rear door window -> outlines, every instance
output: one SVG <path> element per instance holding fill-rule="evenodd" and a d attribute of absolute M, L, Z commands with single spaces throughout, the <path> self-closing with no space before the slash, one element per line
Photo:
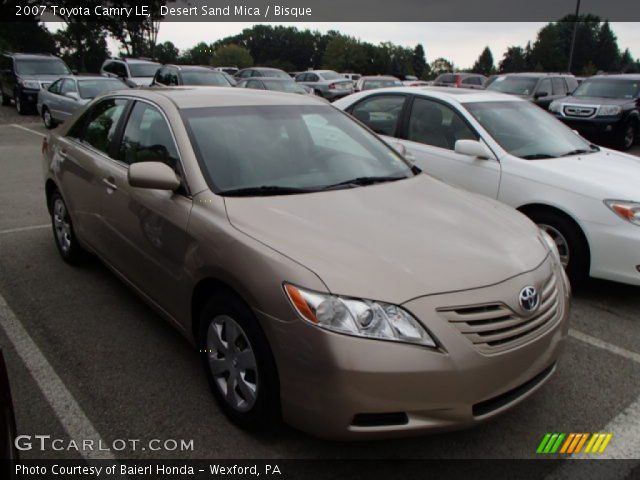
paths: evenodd
<path fill-rule="evenodd" d="M 565 96 L 567 93 L 567 89 L 566 85 L 564 81 L 561 77 L 553 77 L 552 80 L 553 95 L 560 96 Z"/>
<path fill-rule="evenodd" d="M 445 149 L 454 150 L 456 141 L 464 139 L 478 140 L 478 136 L 474 133 L 460 115 L 447 105 L 424 98 L 415 98 L 410 112 L 407 138 L 408 140 Z"/>

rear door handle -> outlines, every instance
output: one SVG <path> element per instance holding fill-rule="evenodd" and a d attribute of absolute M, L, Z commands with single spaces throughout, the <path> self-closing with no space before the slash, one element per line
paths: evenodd
<path fill-rule="evenodd" d="M 114 191 L 118 189 L 117 185 L 115 183 L 114 179 L 109 177 L 110 178 L 103 178 L 102 181 L 107 187 L 109 189 Z"/>

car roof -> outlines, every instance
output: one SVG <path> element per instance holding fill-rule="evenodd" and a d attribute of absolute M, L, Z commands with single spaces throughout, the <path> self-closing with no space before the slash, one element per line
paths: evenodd
<path fill-rule="evenodd" d="M 542 72 L 515 72 L 511 73 L 507 73 L 495 75 L 499 77 L 510 76 L 514 76 L 531 77 L 540 78 L 552 76 L 574 76 L 570 73 L 564 73 Z"/>
<path fill-rule="evenodd" d="M 59 79 L 63 79 L 84 80 L 119 80 L 119 79 L 111 77 L 102 76 L 102 75 L 89 74 L 87 75 L 61 75 Z"/>
<path fill-rule="evenodd" d="M 423 86 L 419 87 L 395 87 L 373 90 L 373 95 L 381 93 L 379 92 L 390 93 L 398 93 L 418 95 L 423 94 L 430 97 L 454 103 L 467 103 L 497 101 L 516 101 L 527 102 L 527 100 L 511 95 L 492 91 L 471 89 L 442 87 L 428 86 Z"/>
<path fill-rule="evenodd" d="M 153 101 L 162 96 L 175 104 L 178 109 L 184 109 L 204 107 L 258 106 L 287 106 L 300 105 L 315 106 L 327 104 L 311 96 L 249 89 L 236 89 L 221 87 L 197 86 L 183 86 L 181 87 L 161 87 L 120 90 L 112 92 L 108 95 L 123 95 L 146 99 Z"/>
<path fill-rule="evenodd" d="M 61 58 L 56 56 L 52 54 L 44 53 L 32 53 L 10 52 L 3 52 L 4 55 L 17 58 L 25 57 L 23 58 L 46 59 L 57 59 L 62 60 Z"/>
<path fill-rule="evenodd" d="M 161 64 L 150 59 L 134 58 L 124 57 L 126 58 L 110 58 L 106 60 L 105 59 L 105 63 L 111 61 L 117 61 L 129 64 L 138 63 L 155 64 L 159 65 Z"/>
<path fill-rule="evenodd" d="M 592 79 L 603 79 L 626 80 L 640 80 L 640 74 L 610 74 L 612 75 L 606 74 L 608 75 L 597 75 L 590 77 L 585 78 L 585 82 Z"/>
<path fill-rule="evenodd" d="M 377 75 L 375 76 L 363 76 L 362 75 L 361 80 L 396 80 L 400 80 L 396 77 L 388 75 Z"/>
<path fill-rule="evenodd" d="M 199 71 L 208 72 L 221 73 L 223 72 L 217 71 L 212 68 L 200 65 L 183 65 L 171 64 L 167 64 L 162 67 L 172 67 L 176 68 L 181 71 Z"/>

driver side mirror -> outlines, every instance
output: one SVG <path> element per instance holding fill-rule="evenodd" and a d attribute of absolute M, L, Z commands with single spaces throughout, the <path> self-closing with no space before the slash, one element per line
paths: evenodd
<path fill-rule="evenodd" d="M 128 172 L 128 181 L 130 186 L 140 188 L 164 190 L 175 191 L 180 185 L 180 181 L 173 169 L 164 163 L 157 161 L 149 161 L 130 164 Z"/>
<path fill-rule="evenodd" d="M 479 141 L 475 140 L 462 139 L 456 141 L 454 149 L 456 153 L 473 157 L 484 160 L 491 159 L 495 158 L 493 154 L 487 146 L 483 143 Z"/>
<path fill-rule="evenodd" d="M 550 94 L 548 92 L 544 91 L 539 91 L 541 92 L 537 92 L 534 94 L 534 98 L 536 99 L 544 97 L 546 97 Z"/>
<path fill-rule="evenodd" d="M 64 96 L 74 100 L 77 101 L 81 100 L 80 99 L 79 94 L 75 92 L 66 92 L 64 95 Z"/>

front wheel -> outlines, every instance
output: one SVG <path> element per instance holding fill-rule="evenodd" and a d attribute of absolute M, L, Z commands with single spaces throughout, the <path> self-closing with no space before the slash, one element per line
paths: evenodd
<path fill-rule="evenodd" d="M 28 109 L 26 104 L 24 102 L 20 93 L 16 91 L 14 98 L 16 109 L 18 114 L 21 115 L 25 115 L 28 113 Z"/>
<path fill-rule="evenodd" d="M 10 97 L 4 94 L 4 92 L 1 94 L 2 98 L 2 105 L 5 106 L 9 106 L 11 102 Z"/>
<path fill-rule="evenodd" d="M 624 126 L 619 134 L 619 138 L 617 142 L 619 149 L 624 151 L 628 150 L 632 147 L 635 142 L 637 131 L 637 125 L 629 120 Z"/>
<path fill-rule="evenodd" d="M 52 129 L 56 127 L 57 123 L 53 118 L 48 108 L 47 107 L 43 107 L 42 112 L 43 123 L 47 129 Z"/>
<path fill-rule="evenodd" d="M 590 257 L 588 245 L 584 236 L 576 224 L 564 216 L 553 212 L 539 211 L 527 212 L 527 216 L 553 239 L 558 249 L 561 262 L 573 286 L 578 286 L 588 278 L 590 266 Z"/>
<path fill-rule="evenodd" d="M 52 194 L 50 207 L 53 232 L 56 245 L 61 256 L 65 262 L 75 265 L 82 263 L 86 255 L 86 253 L 78 243 L 74 231 L 73 226 L 66 204 L 58 191 Z"/>
<path fill-rule="evenodd" d="M 268 343 L 254 315 L 244 302 L 230 292 L 223 292 L 213 295 L 202 310 L 200 317 L 199 346 L 203 363 L 213 394 L 224 413 L 233 422 L 243 428 L 254 430 L 273 424 L 279 414 L 279 393 L 276 366 Z"/>

